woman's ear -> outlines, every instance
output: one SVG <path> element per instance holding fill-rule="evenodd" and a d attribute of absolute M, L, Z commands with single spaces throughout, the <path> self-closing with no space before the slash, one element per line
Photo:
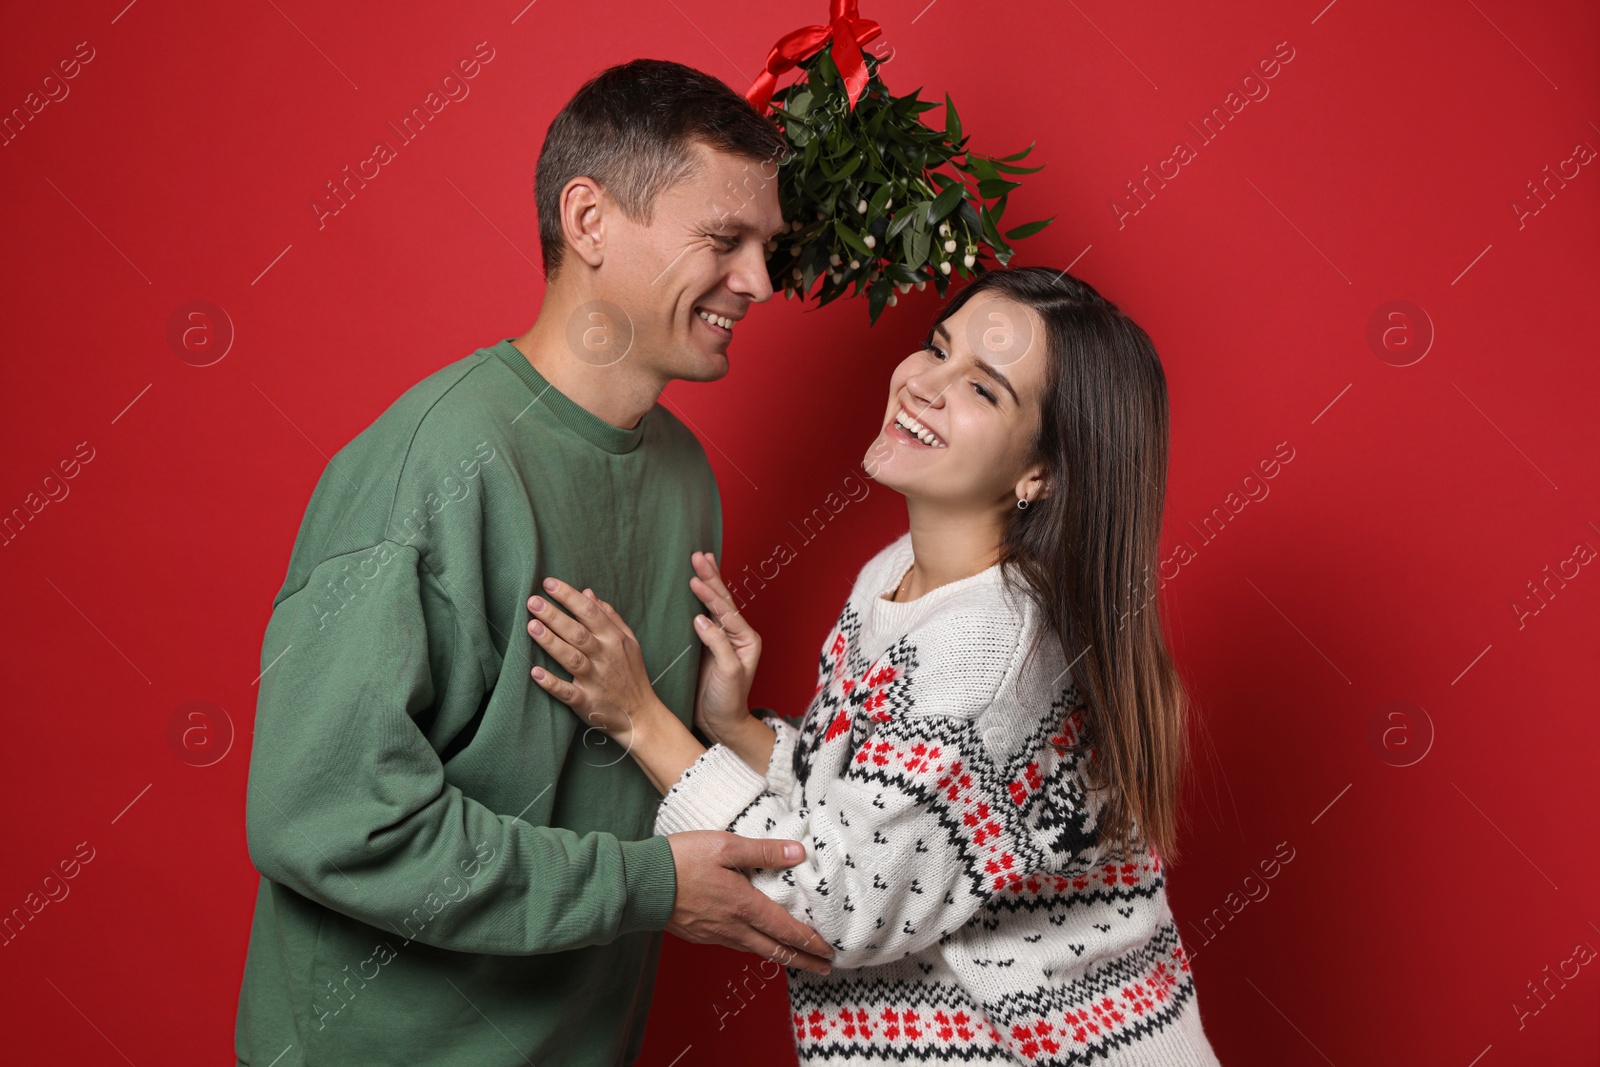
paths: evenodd
<path fill-rule="evenodd" d="M 1034 466 L 1015 485 L 1015 492 L 1019 501 L 1027 500 L 1030 506 L 1040 503 L 1048 496 L 1051 488 L 1043 466 Z"/>

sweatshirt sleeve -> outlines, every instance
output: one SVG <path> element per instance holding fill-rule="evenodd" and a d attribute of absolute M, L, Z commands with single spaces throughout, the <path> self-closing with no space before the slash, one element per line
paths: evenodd
<path fill-rule="evenodd" d="M 701 828 L 725 828 L 751 837 L 796 839 L 806 846 L 806 860 L 791 869 L 753 871 L 752 884 L 828 939 L 838 951 L 833 964 L 844 969 L 880 965 L 917 953 L 964 925 L 993 894 L 1019 882 L 1023 872 L 1039 869 L 1045 859 L 1020 816 L 1019 805 L 1038 787 L 1038 768 L 1013 784 L 991 760 L 972 717 L 930 714 L 902 716 L 877 723 L 853 749 L 840 776 L 807 786 L 813 805 L 804 806 L 792 772 L 759 777 L 722 746 L 714 746 L 667 792 L 657 817 L 656 833 Z M 769 720 L 780 736 L 796 742 L 793 725 Z"/>
<path fill-rule="evenodd" d="M 266 632 L 246 807 L 248 848 L 260 873 L 331 909 L 433 946 L 457 951 L 511 955 L 549 953 L 609 942 L 624 933 L 664 928 L 672 910 L 675 881 L 670 847 L 664 837 L 630 843 L 609 835 L 530 825 L 513 813 L 495 813 L 445 780 L 443 764 L 421 728 L 440 700 L 479 702 L 490 691 L 484 666 L 473 653 L 449 595 L 412 546 L 386 541 L 351 556 L 338 556 L 317 565 L 305 585 L 276 604 Z"/>

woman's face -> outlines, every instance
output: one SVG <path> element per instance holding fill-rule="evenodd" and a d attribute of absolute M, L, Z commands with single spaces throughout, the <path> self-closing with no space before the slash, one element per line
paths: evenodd
<path fill-rule="evenodd" d="M 1019 494 L 1037 497 L 1039 468 L 1031 462 L 1031 450 L 1040 420 L 1040 399 L 1046 376 L 1046 342 L 1041 320 L 1032 309 L 1000 294 L 985 290 L 932 329 L 924 347 L 905 358 L 892 374 L 884 422 L 862 463 L 868 476 L 906 496 L 964 510 L 1014 509 Z"/>

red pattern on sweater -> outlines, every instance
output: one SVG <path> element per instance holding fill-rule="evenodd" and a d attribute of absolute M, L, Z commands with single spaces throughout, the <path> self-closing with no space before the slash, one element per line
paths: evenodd
<path fill-rule="evenodd" d="M 1000 1046 L 1030 1061 L 1074 1051 L 1103 1040 L 1141 1022 L 1145 1016 L 1167 1005 L 1190 965 L 1182 945 L 1174 945 L 1165 959 L 1155 960 L 1140 977 L 1122 984 L 1114 994 L 1108 993 L 1084 1007 L 1014 1021 L 1006 1032 L 964 1011 L 921 1010 L 884 1005 L 843 1007 L 828 1011 L 792 1012 L 796 1040 L 801 1050 L 843 1039 L 896 1048 L 933 1045 L 954 1052 Z"/>

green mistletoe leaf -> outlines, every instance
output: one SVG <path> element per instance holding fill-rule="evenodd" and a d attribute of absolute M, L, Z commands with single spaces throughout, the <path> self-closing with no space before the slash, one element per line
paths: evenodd
<path fill-rule="evenodd" d="M 1028 147 L 1016 153 L 1007 156 L 997 157 L 995 162 L 1000 163 L 1011 163 L 1026 157 L 1037 143 L 1033 141 Z"/>
<path fill-rule="evenodd" d="M 958 182 L 953 181 L 943 189 L 930 205 L 927 221 L 931 223 L 936 223 L 947 216 L 963 198 L 966 189 Z"/>
<path fill-rule="evenodd" d="M 962 126 L 954 104 L 947 91 L 945 98 L 946 106 L 946 135 L 951 142 L 960 142 L 962 138 Z"/>
<path fill-rule="evenodd" d="M 863 259 L 875 258 L 872 250 L 868 248 L 860 236 L 852 230 L 841 220 L 836 220 L 834 224 L 835 231 L 843 241 Z"/>
<path fill-rule="evenodd" d="M 979 195 L 986 199 L 994 199 L 1008 195 L 1010 191 L 1020 187 L 1020 183 L 997 178 L 983 180 L 979 182 Z"/>
<path fill-rule="evenodd" d="M 1055 215 L 1046 219 L 1022 225 L 1005 232 L 1006 241 L 1016 241 L 1033 235 L 1041 231 L 1053 222 Z"/>

